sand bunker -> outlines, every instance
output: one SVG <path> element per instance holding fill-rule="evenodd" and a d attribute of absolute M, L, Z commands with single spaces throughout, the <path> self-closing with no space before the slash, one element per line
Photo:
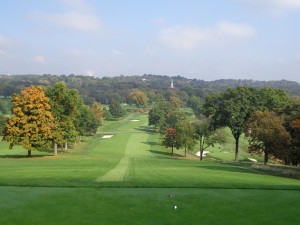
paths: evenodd
<path fill-rule="evenodd" d="M 253 162 L 257 162 L 257 160 L 252 158 L 248 158 L 249 160 Z"/>
<path fill-rule="evenodd" d="M 203 156 L 207 156 L 205 155 L 210 153 L 210 151 L 209 151 L 203 151 Z M 196 154 L 196 156 L 200 156 L 200 152 L 199 150 Z"/>
<path fill-rule="evenodd" d="M 134 119 L 129 121 L 136 122 L 137 122 L 141 120 Z"/>
<path fill-rule="evenodd" d="M 102 138 L 106 139 L 111 138 L 114 136 L 112 135 L 104 135 Z"/>

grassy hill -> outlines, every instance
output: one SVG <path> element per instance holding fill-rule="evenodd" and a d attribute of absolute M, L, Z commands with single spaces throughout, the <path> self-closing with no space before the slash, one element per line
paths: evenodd
<path fill-rule="evenodd" d="M 24 150 L 19 147 L 12 150 L 7 150 L 8 143 L 0 142 L 0 207 L 1 213 L 0 224 L 102 224 L 266 224 L 297 224 L 300 220 L 298 216 L 298 210 L 300 206 L 300 180 L 268 174 L 268 171 L 257 170 L 251 163 L 233 163 L 234 153 L 229 139 L 225 146 L 216 146 L 210 149 L 211 153 L 202 163 L 192 153 L 187 159 L 183 156 L 183 150 L 176 150 L 175 155 L 171 155 L 169 150 L 161 146 L 161 137 L 147 126 L 147 115 L 143 114 L 133 113 L 119 121 L 106 121 L 95 137 L 86 137 L 83 142 L 67 151 L 60 153 L 58 157 L 52 156 L 52 151 L 41 151 L 33 153 L 34 157 L 28 159 Z M 244 151 L 247 143 L 241 140 L 241 161 L 248 161 L 249 154 Z"/>

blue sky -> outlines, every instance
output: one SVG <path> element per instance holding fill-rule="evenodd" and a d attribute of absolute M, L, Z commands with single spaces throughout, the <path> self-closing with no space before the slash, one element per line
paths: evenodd
<path fill-rule="evenodd" d="M 229 79 L 276 80 L 284 79 L 300 82 L 300 0 L 150 0 L 42 0 L 13 0 L 7 1 L 1 0 L 0 15 L 0 74 L 75 74 L 92 75 L 101 77 L 107 76 L 154 74 L 173 76 L 179 75 L 189 78 L 194 78 L 206 80 Z"/>

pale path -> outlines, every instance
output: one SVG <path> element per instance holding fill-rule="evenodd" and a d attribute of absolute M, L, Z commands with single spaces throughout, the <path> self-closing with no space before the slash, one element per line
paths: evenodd
<path fill-rule="evenodd" d="M 145 143 L 147 140 L 148 136 L 146 133 L 142 132 L 137 132 L 139 133 L 130 133 L 130 136 L 126 145 L 124 156 L 116 166 L 112 169 L 102 176 L 101 176 L 96 179 L 97 182 L 110 182 L 123 181 L 126 175 L 127 170 L 130 164 L 130 159 L 134 157 L 141 157 L 145 156 L 150 153 L 146 152 L 148 151 L 144 151 L 141 149 L 145 149 Z"/>

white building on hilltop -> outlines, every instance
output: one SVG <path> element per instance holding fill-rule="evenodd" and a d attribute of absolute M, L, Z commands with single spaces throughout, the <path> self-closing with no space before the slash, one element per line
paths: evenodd
<path fill-rule="evenodd" d="M 173 89 L 174 88 L 173 79 L 171 79 L 171 83 L 170 88 Z"/>

